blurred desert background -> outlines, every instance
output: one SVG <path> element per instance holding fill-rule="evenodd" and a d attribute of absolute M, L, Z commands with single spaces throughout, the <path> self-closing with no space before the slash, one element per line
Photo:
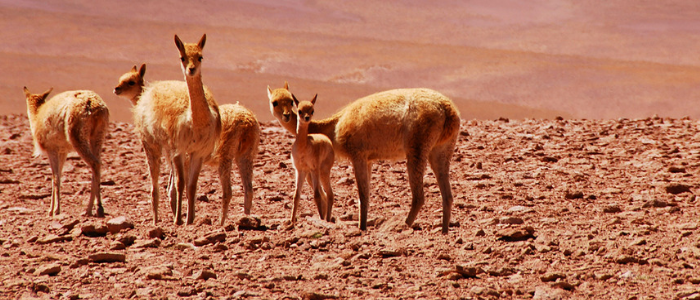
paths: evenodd
<path fill-rule="evenodd" d="M 204 52 L 203 81 L 213 90 L 218 103 L 240 103 L 253 110 L 261 121 L 271 121 L 265 89 L 269 84 L 273 89 L 289 82 L 291 91 L 304 99 L 319 93 L 318 116 L 325 117 L 357 98 L 382 90 L 409 87 L 428 87 L 443 92 L 457 103 L 464 119 L 521 118 L 641 118 L 651 116 L 700 118 L 700 105 L 696 105 L 700 87 L 700 1 L 647 1 L 615 0 L 603 1 L 545 0 L 411 1 L 270 1 L 221 0 L 179 1 L 0 0 L 0 114 L 26 112 L 22 89 L 25 85 L 32 91 L 86 89 L 97 91 L 109 105 L 113 121 L 130 122 L 130 103 L 111 94 L 119 76 L 135 65 L 147 63 L 147 80 L 183 80 L 173 36 L 177 34 L 186 42 L 196 42 L 204 32 L 208 38 Z"/>

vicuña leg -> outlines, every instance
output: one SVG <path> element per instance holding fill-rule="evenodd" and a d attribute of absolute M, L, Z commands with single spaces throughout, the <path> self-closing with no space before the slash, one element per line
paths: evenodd
<path fill-rule="evenodd" d="M 195 206 L 197 183 L 198 179 L 204 159 L 203 157 L 190 156 L 189 165 L 189 172 L 187 175 L 187 193 L 188 207 L 187 224 L 193 224 L 195 217 Z"/>
<path fill-rule="evenodd" d="M 411 208 L 405 223 L 410 226 L 413 224 L 424 203 L 424 193 L 423 189 L 424 177 L 424 173 L 427 163 L 426 155 L 422 152 L 415 155 L 408 155 L 407 160 L 407 168 L 412 197 Z"/>
<path fill-rule="evenodd" d="M 453 198 L 449 176 L 450 162 L 454 147 L 454 143 L 445 145 L 444 147 L 434 149 L 430 154 L 429 159 L 431 167 L 436 177 L 442 198 L 442 208 L 443 212 L 442 229 L 442 234 L 447 234 L 451 217 L 451 210 L 453 202 Z"/>
<path fill-rule="evenodd" d="M 86 164 L 91 168 L 92 174 L 91 190 L 89 200 L 87 204 L 86 216 L 92 216 L 92 211 L 95 200 L 97 199 L 98 206 L 97 217 L 104 217 L 104 210 L 101 201 L 100 188 L 101 172 L 100 167 L 101 163 L 99 157 L 95 155 L 94 148 L 91 147 L 86 140 L 80 138 L 79 126 L 76 126 L 70 133 L 73 147 Z"/>
<path fill-rule="evenodd" d="M 332 209 L 334 202 L 334 194 L 331 186 L 330 175 L 331 170 L 330 168 L 326 170 L 320 170 L 320 180 L 321 184 L 326 196 L 324 201 L 326 206 L 325 219 L 326 221 L 331 222 L 332 220 Z"/>
<path fill-rule="evenodd" d="M 60 214 L 60 194 L 61 178 L 63 166 L 66 159 L 67 155 L 66 153 L 48 152 L 50 166 L 52 171 L 52 190 L 51 203 L 49 212 L 49 216 L 54 216 Z"/>
<path fill-rule="evenodd" d="M 228 159 L 222 157 L 219 166 L 218 171 L 222 188 L 222 192 L 223 196 L 222 201 L 222 208 L 220 220 L 220 225 L 223 226 L 227 217 L 230 201 L 232 197 L 232 193 L 230 180 L 231 174 L 231 166 L 232 162 Z"/>
<path fill-rule="evenodd" d="M 296 179 L 295 184 L 296 182 L 295 192 L 292 210 L 291 216 L 290 220 L 291 220 L 292 225 L 296 223 L 296 216 L 300 197 L 304 181 L 305 177 L 306 179 L 307 174 L 301 171 L 297 170 L 296 173 Z"/>
<path fill-rule="evenodd" d="M 185 162 L 185 158 L 180 155 L 175 155 L 172 159 L 172 163 L 174 168 L 175 178 L 174 177 L 175 185 L 175 208 L 174 223 L 177 225 L 182 225 L 182 200 L 184 193 L 186 178 L 185 170 L 184 168 Z"/>
<path fill-rule="evenodd" d="M 311 175 L 312 183 L 311 185 L 313 190 L 314 196 L 314 201 L 317 207 L 319 213 L 320 219 L 324 220 L 326 212 L 325 201 L 325 195 L 320 185 L 319 175 L 320 174 L 316 171 L 310 173 Z"/>
<path fill-rule="evenodd" d="M 158 187 L 159 179 L 160 162 L 161 152 L 161 148 L 153 145 L 148 144 L 144 142 L 143 146 L 146 153 L 149 169 L 151 180 L 151 189 L 153 216 L 153 224 L 157 226 L 158 219 L 159 191 L 159 185 Z"/>
<path fill-rule="evenodd" d="M 239 172 L 241 179 L 244 192 L 244 212 L 246 215 L 251 213 L 253 196 L 253 163 L 254 165 L 253 159 L 245 158 L 239 158 L 236 162 Z"/>
<path fill-rule="evenodd" d="M 363 158 L 353 158 L 352 161 L 358 189 L 360 201 L 360 213 L 359 224 L 360 230 L 367 230 L 367 216 L 369 205 L 370 199 L 370 195 L 371 163 Z"/>

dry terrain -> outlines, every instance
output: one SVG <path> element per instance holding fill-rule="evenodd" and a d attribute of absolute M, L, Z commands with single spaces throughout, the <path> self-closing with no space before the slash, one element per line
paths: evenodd
<path fill-rule="evenodd" d="M 700 212 L 695 194 L 700 176 L 700 124 L 697 120 L 658 118 L 596 121 L 567 119 L 471 120 L 463 122 L 451 173 L 455 202 L 449 235 L 440 234 L 441 204 L 433 173 L 426 174 L 425 191 L 428 199 L 414 227 L 404 226 L 410 200 L 404 162 L 382 162 L 375 164 L 372 179 L 372 199 L 368 232 L 357 230 L 357 194 L 350 165 L 342 160 L 333 168 L 333 182 L 337 197 L 333 224 L 319 220 L 308 187 L 302 200 L 301 218 L 296 228 L 288 229 L 284 222 L 289 216 L 294 184 L 289 154 L 293 138 L 275 123 L 263 123 L 262 142 L 255 171 L 253 216 L 242 215 L 242 189 L 237 175 L 233 177 L 234 195 L 230 220 L 224 227 L 216 226 L 222 195 L 214 168 L 206 167 L 200 180 L 196 225 L 176 226 L 169 221 L 172 214 L 165 200 L 159 207 L 164 216 L 157 226 L 152 225 L 146 158 L 128 123 L 111 123 L 103 154 L 103 191 L 106 218 L 81 217 L 89 191 L 89 168 L 74 155 L 65 166 L 62 194 L 63 215 L 47 217 L 50 191 L 50 173 L 46 157 L 32 158 L 32 145 L 26 115 L 4 115 L 0 120 L 0 299 L 178 299 L 522 299 L 700 299 Z M 160 170 L 163 196 L 168 169 Z"/>

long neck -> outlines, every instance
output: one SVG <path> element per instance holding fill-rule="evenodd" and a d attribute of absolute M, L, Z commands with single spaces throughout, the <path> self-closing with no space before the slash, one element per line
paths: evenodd
<path fill-rule="evenodd" d="M 208 122 L 211 113 L 210 112 L 208 103 L 205 97 L 204 88 L 202 82 L 201 74 L 194 76 L 186 76 L 186 82 L 188 87 L 190 104 L 190 108 L 191 110 L 193 123 L 196 124 L 199 122 Z"/>
<path fill-rule="evenodd" d="M 309 130 L 309 123 L 307 122 L 298 122 L 296 128 L 296 144 L 299 149 L 304 149 L 307 147 L 308 141 L 307 136 L 308 138 Z"/>

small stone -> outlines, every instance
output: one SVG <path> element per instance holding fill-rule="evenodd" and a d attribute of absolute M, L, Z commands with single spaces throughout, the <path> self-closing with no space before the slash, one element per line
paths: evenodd
<path fill-rule="evenodd" d="M 61 266 L 58 264 L 47 264 L 49 265 L 44 265 L 35 270 L 35 274 L 40 276 L 42 275 L 46 275 L 53 276 L 57 274 L 61 271 Z"/>
<path fill-rule="evenodd" d="M 224 242 L 226 238 L 227 234 L 224 232 L 214 232 L 209 234 L 194 241 L 194 245 L 197 246 L 201 246 L 213 243 L 220 242 Z"/>
<path fill-rule="evenodd" d="M 193 273 L 192 278 L 193 278 L 197 280 L 205 280 L 205 281 L 211 278 L 217 279 L 217 274 L 212 271 L 206 270 L 200 270 Z"/>
<path fill-rule="evenodd" d="M 251 215 L 247 216 L 245 216 L 241 217 L 238 221 L 239 230 L 259 230 L 263 229 L 263 228 L 260 217 Z"/>
<path fill-rule="evenodd" d="M 478 273 L 483 273 L 483 270 L 480 269 L 482 268 L 470 266 L 456 265 L 456 272 L 466 278 L 476 278 Z"/>
<path fill-rule="evenodd" d="M 175 245 L 174 244 L 174 249 L 179 250 L 196 250 L 196 246 L 190 243 L 179 243 Z"/>
<path fill-rule="evenodd" d="M 677 194 L 686 193 L 684 192 L 692 193 L 691 188 L 690 186 L 683 184 L 669 184 L 669 185 L 665 187 L 666 192 L 676 195 Z"/>
<path fill-rule="evenodd" d="M 650 200 L 643 204 L 642 208 L 662 208 L 666 207 L 670 205 L 668 202 L 661 200 L 653 199 L 655 200 Z"/>
<path fill-rule="evenodd" d="M 517 225 L 525 223 L 523 222 L 525 221 L 521 218 L 517 217 L 503 217 L 498 219 L 498 224 Z"/>
<path fill-rule="evenodd" d="M 553 282 L 557 280 L 558 279 L 566 279 L 566 275 L 559 273 L 548 273 L 540 277 L 541 281 L 546 282 Z"/>
<path fill-rule="evenodd" d="M 126 258 L 125 254 L 109 252 L 100 252 L 102 253 L 97 253 L 89 255 L 89 260 L 93 262 L 100 263 L 122 262 L 125 262 L 125 258 Z"/>
<path fill-rule="evenodd" d="M 110 233 L 114 234 L 126 229 L 132 229 L 134 228 L 134 224 L 128 220 L 125 216 L 121 216 L 109 220 L 107 223 L 107 227 Z"/>
<path fill-rule="evenodd" d="M 622 209 L 617 205 L 616 205 L 612 204 L 614 205 L 609 205 L 603 208 L 603 212 L 606 213 L 618 213 L 622 211 Z"/>
<path fill-rule="evenodd" d="M 533 239 L 535 238 L 534 234 L 535 230 L 532 226 L 526 226 L 522 227 L 507 228 L 496 233 L 499 240 L 508 241 L 523 241 L 529 239 Z"/>
<path fill-rule="evenodd" d="M 90 237 L 101 237 L 106 236 L 106 235 L 109 231 L 108 227 L 106 225 L 102 224 L 86 224 L 82 226 L 81 227 L 82 236 L 83 235 Z"/>
<path fill-rule="evenodd" d="M 577 191 L 566 191 L 565 196 L 566 199 L 583 199 L 584 197 L 584 196 L 583 192 Z"/>
<path fill-rule="evenodd" d="M 647 240 L 644 238 L 639 238 L 630 243 L 630 246 L 634 246 L 645 245 L 647 244 Z"/>
<path fill-rule="evenodd" d="M 150 229 L 148 232 L 148 237 L 152 239 L 155 238 L 162 239 L 160 240 L 164 239 L 164 234 L 163 230 L 159 227 L 155 227 L 157 228 Z"/>
<path fill-rule="evenodd" d="M 126 248 L 126 245 L 121 242 L 117 241 L 112 241 L 110 244 L 109 249 L 112 250 L 122 250 Z"/>
<path fill-rule="evenodd" d="M 154 239 L 146 240 L 138 240 L 131 246 L 134 248 L 157 248 L 161 245 L 161 240 L 157 238 L 152 238 Z"/>
<path fill-rule="evenodd" d="M 71 236 L 60 236 L 51 234 L 43 238 L 36 240 L 36 243 L 40 245 L 52 243 L 68 241 L 72 241 L 73 237 Z"/>
<path fill-rule="evenodd" d="M 633 263 L 637 263 L 639 260 L 633 256 L 629 255 L 621 254 L 623 255 L 618 256 L 615 260 L 616 263 L 621 264 Z"/>
<path fill-rule="evenodd" d="M 136 237 L 132 235 L 121 235 L 123 236 L 119 236 L 116 240 L 119 242 L 120 242 L 126 246 L 131 246 L 136 241 Z"/>
<path fill-rule="evenodd" d="M 402 248 L 384 248 L 379 251 L 379 255 L 385 258 L 391 257 L 395 257 L 404 255 L 406 250 Z"/>
<path fill-rule="evenodd" d="M 306 292 L 302 294 L 302 299 L 307 300 L 318 300 L 333 299 L 337 299 L 340 297 L 334 295 L 324 294 L 316 292 Z"/>

